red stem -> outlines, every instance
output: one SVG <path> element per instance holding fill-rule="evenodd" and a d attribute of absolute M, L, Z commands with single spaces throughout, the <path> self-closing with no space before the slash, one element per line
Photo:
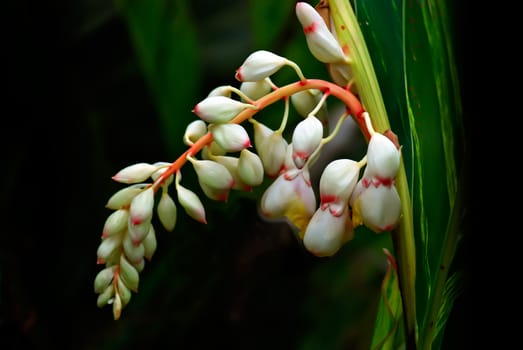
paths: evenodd
<path fill-rule="evenodd" d="M 367 140 L 369 140 L 370 135 L 367 129 L 365 121 L 362 115 L 365 111 L 358 98 L 351 92 L 348 89 L 327 81 L 318 79 L 307 79 L 280 87 L 268 94 L 262 97 L 253 103 L 257 107 L 256 109 L 248 108 L 244 110 L 231 120 L 231 123 L 239 124 L 251 118 L 257 113 L 272 104 L 303 90 L 316 89 L 334 96 L 344 103 L 347 109 L 357 124 Z M 156 188 L 185 164 L 187 157 L 196 154 L 206 145 L 213 141 L 212 133 L 209 132 L 199 139 L 161 174 L 155 182 L 154 186 Z"/>

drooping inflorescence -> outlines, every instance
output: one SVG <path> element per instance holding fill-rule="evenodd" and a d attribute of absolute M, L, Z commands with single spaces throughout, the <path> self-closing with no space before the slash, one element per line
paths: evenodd
<path fill-rule="evenodd" d="M 163 228 L 169 232 L 175 229 L 179 205 L 191 219 L 206 224 L 205 206 L 196 193 L 182 185 L 182 167 L 188 164 L 193 167 L 203 194 L 210 200 L 227 201 L 231 190 L 250 191 L 268 178 L 271 182 L 260 199 L 260 211 L 266 218 L 285 219 L 295 228 L 306 249 L 317 257 L 331 256 L 353 237 L 355 226 L 364 225 L 376 232 L 392 230 L 401 216 L 401 205 L 394 181 L 400 162 L 400 148 L 393 140 L 373 128 L 371 118 L 350 88 L 351 59 L 344 52 L 320 15 L 308 3 L 300 2 L 296 4 L 296 14 L 304 30 L 311 53 L 320 61 L 337 67 L 338 76 L 333 82 L 306 78 L 296 63 L 269 51 L 260 50 L 249 55 L 234 74 L 241 87 L 220 86 L 211 91 L 208 96 L 194 106 L 192 112 L 199 118 L 187 126 L 182 140 L 189 148 L 175 162 L 139 163 L 124 167 L 112 179 L 127 186 L 110 197 L 105 206 L 113 211 L 106 220 L 97 254 L 97 263 L 106 265 L 95 277 L 94 289 L 98 295 L 97 306 L 112 304 L 114 318 L 118 319 L 139 285 L 139 274 L 145 266 L 145 260 L 151 260 L 157 247 L 156 234 L 152 219 L 156 214 Z M 321 175 L 317 199 L 310 178 L 310 167 L 320 156 L 325 145 L 336 137 L 342 124 L 349 116 L 354 117 L 368 141 L 367 153 L 361 160 L 335 159 L 326 166 Z M 280 127 L 274 131 L 260 120 L 267 105 L 283 102 L 285 107 Z M 326 102 L 331 95 L 346 105 L 333 131 L 329 132 L 327 122 L 328 110 Z M 270 77 L 286 66 L 295 70 L 299 81 L 277 87 Z M 284 136 L 291 107 L 301 118 L 288 138 Z M 248 122 L 253 126 L 252 136 L 242 124 Z"/>

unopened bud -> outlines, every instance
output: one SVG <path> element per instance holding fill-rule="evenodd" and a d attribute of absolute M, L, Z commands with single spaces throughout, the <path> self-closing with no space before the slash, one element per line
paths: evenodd
<path fill-rule="evenodd" d="M 171 197 L 166 190 L 164 190 L 158 203 L 157 210 L 158 217 L 164 228 L 168 231 L 173 231 L 176 223 L 177 215 L 177 209 L 173 199 Z"/>
<path fill-rule="evenodd" d="M 264 177 L 264 173 L 263 164 L 260 157 L 256 154 L 246 149 L 243 149 L 240 154 L 239 158 L 238 167 L 238 172 L 239 176 L 244 183 L 251 186 L 256 186 L 260 185 L 263 181 Z"/>
<path fill-rule="evenodd" d="M 303 239 L 304 245 L 309 252 L 319 257 L 325 257 L 334 255 L 342 246 L 342 245 L 352 237 L 353 233 L 353 228 L 349 218 L 349 212 L 346 205 L 341 215 L 337 216 L 331 214 L 329 210 L 317 209 L 307 226 Z"/>
<path fill-rule="evenodd" d="M 115 181 L 128 184 L 142 182 L 151 176 L 157 169 L 157 167 L 151 164 L 145 163 L 138 163 L 126 167 L 118 172 L 117 174 L 112 177 Z"/>
<path fill-rule="evenodd" d="M 256 108 L 255 106 L 250 104 L 241 102 L 224 96 L 211 96 L 198 103 L 193 110 L 194 113 L 203 120 L 209 123 L 226 123 L 232 120 L 234 117 L 247 108 Z"/>
<path fill-rule="evenodd" d="M 223 149 L 227 152 L 236 152 L 240 151 L 245 148 L 251 147 L 250 139 L 248 134 L 244 127 L 238 124 L 213 124 L 209 126 L 209 129 L 212 133 L 215 142 Z"/>
<path fill-rule="evenodd" d="M 401 213 L 401 201 L 395 186 L 371 186 L 367 187 L 360 185 L 360 180 L 351 200 L 353 211 L 353 222 L 355 226 L 363 224 L 375 232 L 389 231 L 393 229 L 399 221 Z"/>
<path fill-rule="evenodd" d="M 142 243 L 135 244 L 132 240 L 131 234 L 127 234 L 124 238 L 122 244 L 124 253 L 127 259 L 132 263 L 137 263 L 141 261 L 143 259 L 144 255 L 144 247 Z"/>
<path fill-rule="evenodd" d="M 310 89 L 306 90 L 300 91 L 290 96 L 291 102 L 298 113 L 304 118 L 308 116 L 310 112 L 314 110 L 314 109 L 320 101 L 322 97 L 321 91 L 314 89 Z M 328 118 L 327 110 L 324 104 L 319 110 L 315 116 L 322 121 L 326 121 Z"/>
<path fill-rule="evenodd" d="M 139 291 L 138 290 L 139 280 L 139 276 L 138 272 L 134 266 L 127 260 L 123 254 L 122 254 L 120 258 L 120 266 L 119 277 L 126 285 L 130 289 L 135 292 Z"/>
<path fill-rule="evenodd" d="M 118 209 L 113 212 L 105 221 L 103 229 L 102 238 L 120 233 L 127 227 L 127 224 L 129 215 L 129 211 L 126 209 Z"/>
<path fill-rule="evenodd" d="M 294 131 L 292 137 L 293 159 L 297 168 L 301 169 L 310 156 L 320 144 L 323 136 L 323 126 L 320 120 L 312 115 L 299 122 Z"/>
<path fill-rule="evenodd" d="M 206 123 L 202 120 L 198 119 L 190 123 L 186 128 L 183 138 L 184 143 L 188 146 L 190 146 L 207 133 L 207 127 Z"/>
<path fill-rule="evenodd" d="M 130 205 L 130 220 L 133 225 L 138 225 L 144 222 L 151 220 L 153 212 L 154 200 L 154 191 L 153 187 L 150 187 L 141 193 L 136 196 L 132 201 Z"/>
<path fill-rule="evenodd" d="M 303 28 L 306 37 L 306 41 L 309 49 L 315 58 L 324 63 L 337 63 L 346 61 L 345 55 L 334 35 L 331 33 L 321 15 L 309 4 L 305 2 L 298 2 L 296 5 L 296 14 Z"/>
<path fill-rule="evenodd" d="M 204 184 L 212 188 L 219 189 L 231 189 L 234 184 L 234 181 L 232 176 L 225 166 L 216 162 L 209 160 L 199 160 L 191 158 L 195 170 L 198 177 L 199 182 Z"/>
<path fill-rule="evenodd" d="M 118 287 L 118 293 L 120 297 L 122 305 L 123 309 L 129 302 L 131 298 L 131 292 L 130 290 L 121 279 L 118 279 L 117 285 Z"/>
<path fill-rule="evenodd" d="M 113 301 L 114 293 L 114 288 L 113 284 L 109 284 L 102 293 L 98 296 L 97 301 L 97 306 L 101 308 L 102 307 L 112 302 Z"/>
<path fill-rule="evenodd" d="M 225 166 L 232 176 L 233 178 L 234 184 L 232 188 L 233 189 L 245 191 L 250 191 L 252 188 L 243 181 L 239 174 L 238 170 L 239 162 L 239 158 L 234 157 L 230 156 L 216 156 L 212 158 L 216 162 Z M 225 193 L 226 194 L 228 193 L 228 189 Z M 213 197 L 217 196 L 215 194 Z"/>
<path fill-rule="evenodd" d="M 113 278 L 114 274 L 115 266 L 109 266 L 99 271 L 95 278 L 94 285 L 94 291 L 98 294 L 103 292 L 111 282 Z"/>
<path fill-rule="evenodd" d="M 376 177 L 380 179 L 393 179 L 397 174 L 400 164 L 400 152 L 394 143 L 387 137 L 379 133 L 374 133 L 370 139 L 367 151 L 367 168 L 366 168 L 368 176 L 372 177 Z"/>
<path fill-rule="evenodd" d="M 186 188 L 179 184 L 177 184 L 177 192 L 178 200 L 180 204 L 184 209 L 187 214 L 194 219 L 202 223 L 206 224 L 205 211 L 204 207 L 198 196 L 192 191 Z"/>
<path fill-rule="evenodd" d="M 150 261 L 152 258 L 156 250 L 157 246 L 157 241 L 155 231 L 153 226 L 151 225 L 149 232 L 146 236 L 142 243 L 144 248 L 144 257 Z"/>
<path fill-rule="evenodd" d="M 111 255 L 113 255 L 117 251 L 121 244 L 123 239 L 122 235 L 114 235 L 103 239 L 99 246 L 97 250 L 97 256 L 99 261 L 102 261 L 107 263 L 110 259 Z"/>
<path fill-rule="evenodd" d="M 284 162 L 288 144 L 280 132 L 275 132 L 263 124 L 256 122 L 254 125 L 254 136 L 255 146 L 259 156 L 262 161 L 265 172 L 269 177 L 277 176 L 282 168 Z"/>
<path fill-rule="evenodd" d="M 230 97 L 231 95 L 231 87 L 226 85 L 222 86 L 219 86 L 215 88 L 209 93 L 207 97 L 215 96 L 219 96 Z"/>
<path fill-rule="evenodd" d="M 130 204 L 133 198 L 140 193 L 141 193 L 143 188 L 146 184 L 135 184 L 120 190 L 111 196 L 106 205 L 107 208 L 115 210 L 119 209 L 126 206 Z"/>
<path fill-rule="evenodd" d="M 275 73 L 285 65 L 289 61 L 285 58 L 265 50 L 259 50 L 250 54 L 240 67 L 236 70 L 235 78 L 239 81 L 244 82 L 248 81 L 253 82 L 262 80 L 270 76 Z"/>
<path fill-rule="evenodd" d="M 252 81 L 254 82 L 248 81 L 242 82 L 240 87 L 240 91 L 253 100 L 256 100 L 266 95 L 270 92 L 272 88 L 267 79 L 256 81 Z"/>
<path fill-rule="evenodd" d="M 329 163 L 324 169 L 320 178 L 319 188 L 321 201 L 321 205 L 325 205 L 334 202 L 341 202 L 347 204 L 350 197 L 358 181 L 358 179 L 360 168 L 357 162 L 349 159 L 338 159 Z"/>
<path fill-rule="evenodd" d="M 165 162 L 158 162 L 153 164 L 158 167 L 158 170 L 154 172 L 151 176 L 152 180 L 156 182 L 157 179 L 166 171 L 167 171 L 171 163 Z M 173 176 L 171 175 L 164 179 L 164 183 L 167 187 L 168 186 L 173 182 Z"/>

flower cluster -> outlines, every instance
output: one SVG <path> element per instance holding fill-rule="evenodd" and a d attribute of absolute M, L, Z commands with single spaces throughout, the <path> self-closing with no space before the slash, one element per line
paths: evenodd
<path fill-rule="evenodd" d="M 401 214 L 401 204 L 394 181 L 400 165 L 400 148 L 394 140 L 374 130 L 370 117 L 350 88 L 350 61 L 318 12 L 306 2 L 296 4 L 296 14 L 304 29 L 310 51 L 320 61 L 335 67 L 334 83 L 322 80 L 306 79 L 296 63 L 269 51 L 259 50 L 248 56 L 234 74 L 241 87 L 218 86 L 191 110 L 198 118 L 186 127 L 182 141 L 190 148 L 174 162 L 138 163 L 124 168 L 113 176 L 113 180 L 128 185 L 111 196 L 105 207 L 114 210 L 105 221 L 96 261 L 106 266 L 96 276 L 94 283 L 98 307 L 112 303 L 114 319 L 118 319 L 123 308 L 129 303 L 132 293 L 138 291 L 139 275 L 147 260 L 151 260 L 157 246 L 153 217 L 155 212 L 162 227 L 169 232 L 175 229 L 179 205 L 189 217 L 206 224 L 205 208 L 198 194 L 182 185 L 182 167 L 188 163 L 194 168 L 202 194 L 213 201 L 227 201 L 232 190 L 250 191 L 267 179 L 271 180 L 260 200 L 261 214 L 268 218 L 285 219 L 297 230 L 305 248 L 317 257 L 331 256 L 353 237 L 355 226 L 364 225 L 376 232 L 388 231 L 396 226 Z M 362 131 L 368 138 L 368 150 L 361 160 L 333 159 L 322 171 L 317 191 L 313 188 L 310 177 L 310 167 L 320 156 L 325 145 L 336 137 L 342 124 L 350 116 L 363 120 Z M 278 100 L 285 104 L 280 127 L 274 130 L 253 117 Z M 338 98 L 346 107 L 332 132 L 328 133 L 327 122 L 328 111 L 326 101 L 331 96 Z M 284 86 L 276 86 L 270 77 L 285 67 L 292 67 L 300 80 Z M 284 135 L 291 110 L 301 118 L 287 140 Z M 244 122 L 252 123 L 252 134 L 243 126 Z"/>

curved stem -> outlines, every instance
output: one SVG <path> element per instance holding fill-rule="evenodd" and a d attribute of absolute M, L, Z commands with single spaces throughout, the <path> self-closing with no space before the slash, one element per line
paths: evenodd
<path fill-rule="evenodd" d="M 357 97 L 348 90 L 333 83 L 319 79 L 307 79 L 298 82 L 292 83 L 277 89 L 253 102 L 254 108 L 248 108 L 244 110 L 232 119 L 231 123 L 239 124 L 251 118 L 257 113 L 272 104 L 283 99 L 286 99 L 293 94 L 304 90 L 313 89 L 317 89 L 328 95 L 334 96 L 344 103 L 348 112 L 355 120 L 367 140 L 370 138 L 365 121 L 362 115 L 365 111 Z M 208 132 L 194 143 L 174 162 L 155 180 L 155 185 L 163 183 L 168 177 L 172 175 L 186 163 L 188 156 L 192 156 L 199 152 L 203 147 L 213 141 L 212 133 Z"/>

